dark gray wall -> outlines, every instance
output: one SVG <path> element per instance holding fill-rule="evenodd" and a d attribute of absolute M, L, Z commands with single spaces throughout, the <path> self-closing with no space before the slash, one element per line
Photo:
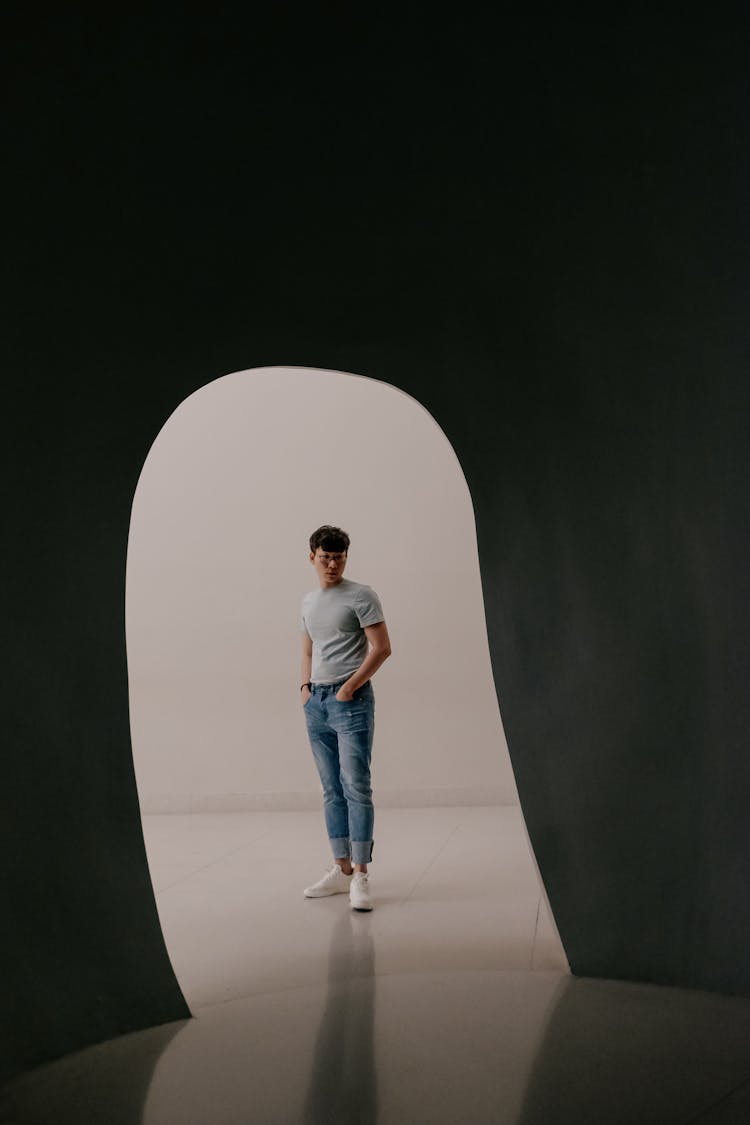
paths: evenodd
<path fill-rule="evenodd" d="M 430 409 L 456 448 L 474 497 L 489 634 L 498 693 L 529 831 L 574 972 L 750 993 L 747 699 L 747 97 L 742 28 L 481 26 L 470 14 L 438 26 L 400 24 L 332 3 L 240 27 L 219 16 L 200 26 L 164 16 L 94 27 L 70 12 L 14 27 L 9 35 L 11 196 L 8 208 L 4 449 L 5 740 L 0 880 L 5 905 L 0 951 L 9 978 L 1 993 L 2 1075 L 92 1041 L 186 1014 L 162 944 L 143 848 L 129 744 L 124 626 L 124 573 L 130 506 L 141 466 L 163 422 L 188 393 L 229 371 L 267 364 L 317 366 L 361 373 L 402 387 Z"/>

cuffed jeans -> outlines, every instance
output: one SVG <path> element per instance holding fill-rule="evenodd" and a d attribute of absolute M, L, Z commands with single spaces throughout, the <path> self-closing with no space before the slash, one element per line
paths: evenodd
<path fill-rule="evenodd" d="M 370 777 L 370 767 L 374 728 L 374 693 L 370 680 L 356 690 L 351 701 L 341 702 L 334 697 L 345 680 L 332 684 L 313 684 L 311 697 L 303 707 L 311 747 L 322 785 L 326 827 L 334 858 L 350 858 L 354 864 L 368 864 L 372 858 L 374 814 Z"/>

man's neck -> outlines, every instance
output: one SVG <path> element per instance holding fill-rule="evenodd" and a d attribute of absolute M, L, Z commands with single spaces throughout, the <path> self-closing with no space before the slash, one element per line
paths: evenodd
<path fill-rule="evenodd" d="M 323 590 L 328 589 L 332 589 L 338 586 L 343 583 L 345 577 L 341 576 L 334 582 L 329 582 L 324 579 L 320 579 L 320 588 Z"/>

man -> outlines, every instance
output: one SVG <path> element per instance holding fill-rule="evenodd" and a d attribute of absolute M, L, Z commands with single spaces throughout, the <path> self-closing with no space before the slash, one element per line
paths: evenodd
<path fill-rule="evenodd" d="M 374 814 L 370 778 L 370 765 L 374 726 L 374 699 L 371 677 L 392 651 L 380 601 L 372 588 L 343 578 L 351 539 L 340 528 L 325 524 L 310 535 L 310 559 L 319 581 L 319 588 L 303 596 L 301 614 L 302 646 L 302 703 L 311 747 L 323 788 L 324 816 L 335 863 L 317 883 L 305 889 L 304 895 L 313 898 L 348 892 L 353 910 L 372 910 L 367 863 L 372 859 Z"/>

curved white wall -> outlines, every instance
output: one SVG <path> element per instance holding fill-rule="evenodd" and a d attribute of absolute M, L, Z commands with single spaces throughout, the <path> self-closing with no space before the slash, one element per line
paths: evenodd
<path fill-rule="evenodd" d="M 128 551 L 126 614 L 133 748 L 142 809 L 146 812 L 318 807 L 319 784 L 307 744 L 299 697 L 299 600 L 317 581 L 308 560 L 308 534 L 322 522 L 343 526 L 352 538 L 346 577 L 371 584 L 381 595 L 394 653 L 374 678 L 377 704 L 372 777 L 378 804 L 518 803 L 490 668 L 471 499 L 461 468 L 445 435 L 422 406 L 395 387 L 362 377 L 310 369 L 277 367 L 235 373 L 210 383 L 183 402 L 166 423 L 147 458 L 135 495 Z"/>

